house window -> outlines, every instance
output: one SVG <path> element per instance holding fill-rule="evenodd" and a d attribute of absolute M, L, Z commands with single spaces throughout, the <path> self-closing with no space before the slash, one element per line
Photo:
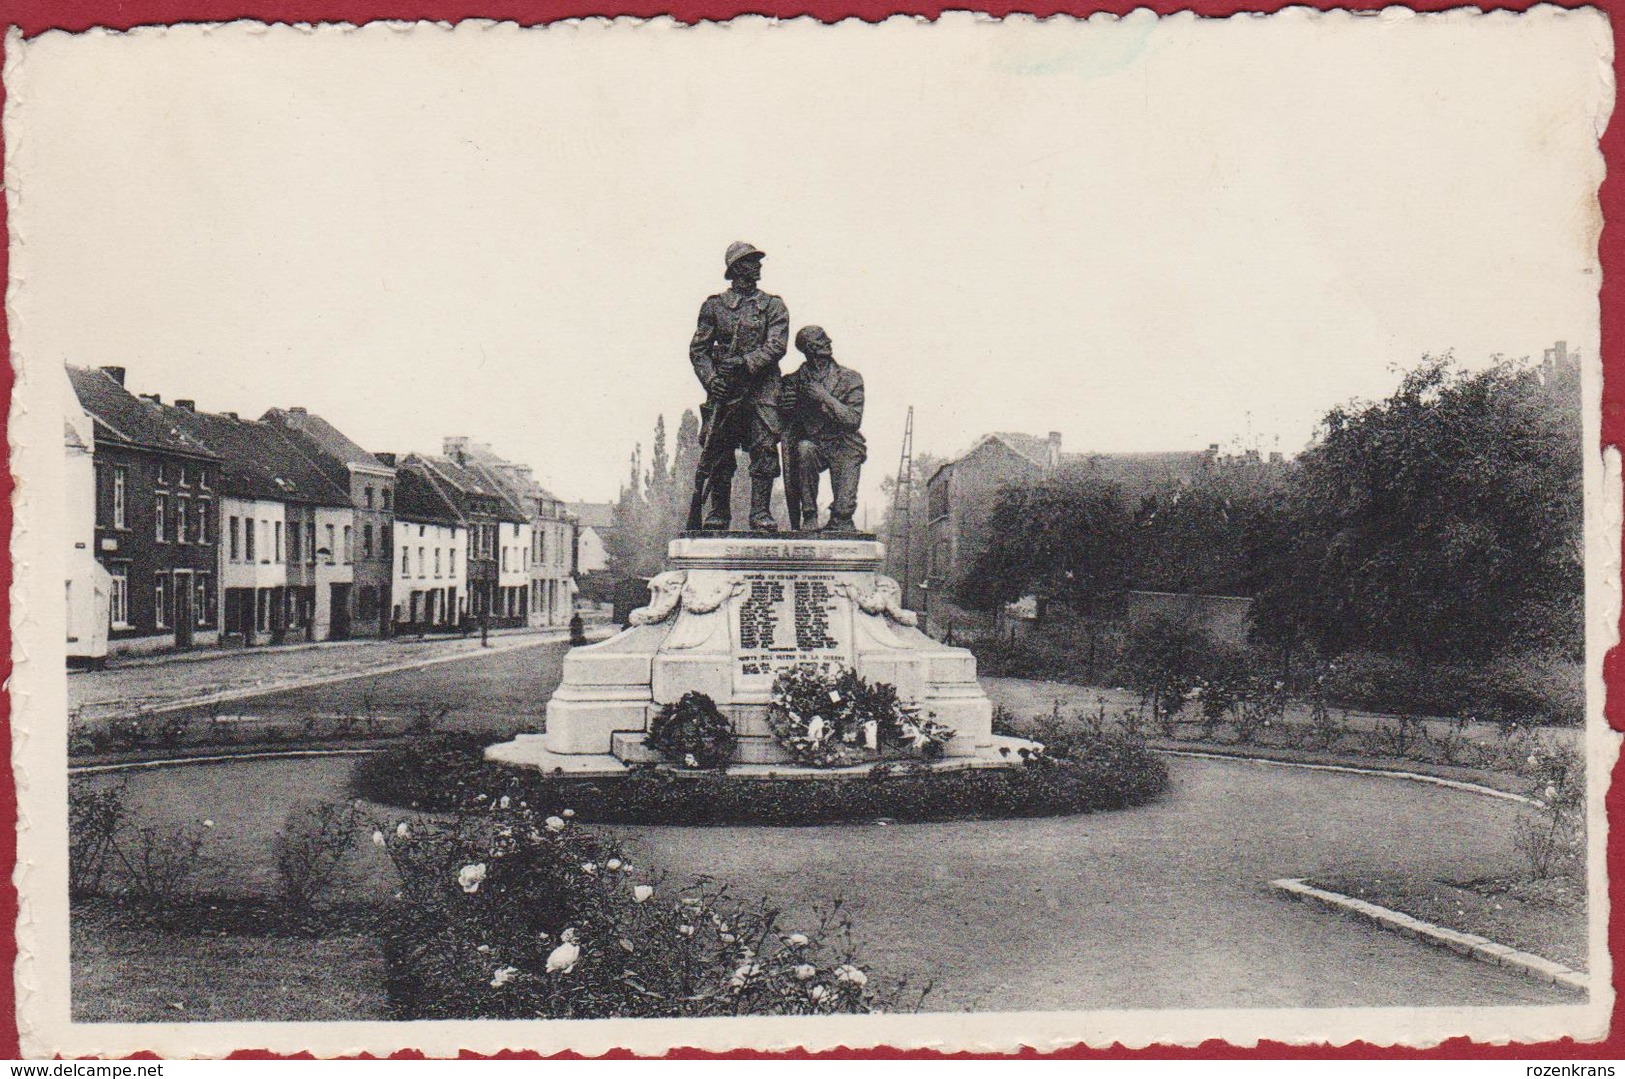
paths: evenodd
<path fill-rule="evenodd" d="M 178 472 L 178 485 L 184 487 L 189 486 L 188 479 L 188 470 L 186 464 L 182 463 L 179 467 Z"/>
<path fill-rule="evenodd" d="M 241 556 L 240 533 L 241 519 L 237 516 L 233 515 L 228 518 L 228 533 L 229 559 L 234 562 L 240 561 Z"/>
<path fill-rule="evenodd" d="M 315 521 L 306 522 L 305 529 L 305 552 L 307 564 L 314 565 L 317 557 L 316 528 Z"/>
<path fill-rule="evenodd" d="M 207 544 L 211 542 L 210 531 L 210 520 L 212 516 L 212 499 L 199 499 L 196 506 L 196 539 L 199 544 Z"/>
<path fill-rule="evenodd" d="M 197 627 L 206 627 L 212 625 L 214 613 L 214 593 L 212 588 L 210 574 L 200 573 L 194 577 L 194 610 Z"/>
<path fill-rule="evenodd" d="M 382 506 L 383 510 L 388 511 L 392 510 L 392 488 L 384 487 L 382 494 Z"/>
<path fill-rule="evenodd" d="M 128 566 L 109 567 L 110 577 L 110 600 L 109 604 L 111 629 L 125 629 L 130 627 L 129 617 Z"/>
<path fill-rule="evenodd" d="M 245 547 L 244 554 L 246 562 L 253 563 L 256 559 L 256 521 L 252 518 L 244 518 L 244 529 Z"/>
<path fill-rule="evenodd" d="M 156 473 L 156 484 L 164 485 L 168 483 L 168 470 L 166 462 L 160 460 L 157 462 Z"/>
<path fill-rule="evenodd" d="M 370 561 L 374 556 L 374 532 L 373 525 L 369 523 L 363 526 L 363 558 Z M 369 487 L 369 494 L 371 490 Z"/>
<path fill-rule="evenodd" d="M 421 578 L 425 576 L 426 565 L 425 548 L 421 546 L 418 549 L 418 576 Z"/>
<path fill-rule="evenodd" d="M 167 577 L 161 574 L 155 577 L 154 588 L 154 620 L 155 628 L 164 629 L 168 627 L 170 620 L 168 606 L 168 598 Z"/>
<path fill-rule="evenodd" d="M 379 554 L 381 558 L 387 561 L 391 557 L 390 553 L 392 549 L 392 529 L 390 525 L 385 524 L 380 527 L 380 549 Z"/>
<path fill-rule="evenodd" d="M 449 552 L 449 576 L 455 579 L 457 575 L 457 552 L 456 548 L 452 548 Z"/>
<path fill-rule="evenodd" d="M 209 485 L 209 473 L 207 467 L 200 467 L 198 471 L 198 485 L 200 489 L 208 489 Z"/>
<path fill-rule="evenodd" d="M 337 557 L 336 526 L 328 523 L 325 527 L 327 554 L 326 562 L 329 566 L 335 564 Z"/>
<path fill-rule="evenodd" d="M 154 501 L 154 532 L 156 541 L 161 543 L 167 542 L 166 527 L 166 520 L 167 498 L 163 495 L 156 495 Z"/>
<path fill-rule="evenodd" d="M 410 549 L 403 546 L 401 554 L 401 575 L 404 579 L 410 576 Z"/>
<path fill-rule="evenodd" d="M 289 559 L 290 564 L 295 564 L 301 561 L 303 557 L 301 539 L 303 535 L 298 521 L 290 524 L 288 531 Z"/>
<path fill-rule="evenodd" d="M 258 520 L 259 535 L 259 548 L 262 553 L 261 564 L 270 564 L 272 559 L 271 530 L 271 522 L 267 520 Z"/>
<path fill-rule="evenodd" d="M 127 469 L 121 466 L 115 466 L 112 471 L 112 526 L 116 529 L 123 529 L 127 528 L 126 512 Z"/>
<path fill-rule="evenodd" d="M 441 548 L 437 547 L 434 550 L 434 576 L 438 578 L 442 577 Z"/>
<path fill-rule="evenodd" d="M 274 554 L 273 561 L 277 563 L 283 562 L 283 521 L 276 521 L 273 526 L 274 530 Z"/>
<path fill-rule="evenodd" d="M 344 562 L 349 565 L 353 560 L 353 526 L 346 525 L 343 530 L 344 550 Z"/>
<path fill-rule="evenodd" d="M 177 498 L 175 506 L 175 520 L 176 542 L 183 544 L 189 542 L 188 522 L 187 518 L 188 510 L 187 500 Z"/>
<path fill-rule="evenodd" d="M 370 510 L 374 508 L 374 504 L 375 492 L 373 487 L 369 485 L 365 487 L 364 495 L 365 507 Z"/>

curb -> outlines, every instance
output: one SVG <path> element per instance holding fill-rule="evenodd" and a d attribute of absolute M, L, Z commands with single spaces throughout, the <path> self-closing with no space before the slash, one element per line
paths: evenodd
<path fill-rule="evenodd" d="M 1543 809 L 1544 803 L 1537 799 L 1481 784 L 1401 770 L 1278 760 L 1270 758 L 1202 751 L 1153 748 L 1152 752 L 1175 756 L 1241 762 L 1280 767 L 1402 779 L 1449 788 L 1515 802 Z"/>
<path fill-rule="evenodd" d="M 373 748 L 358 748 L 354 749 L 262 751 L 237 754 L 221 754 L 79 766 L 69 766 L 68 775 L 87 775 L 121 771 L 253 760 L 285 758 L 309 758 L 339 756 L 369 755 L 380 751 Z"/>
<path fill-rule="evenodd" d="M 1311 902 L 1335 911 L 1352 914 L 1407 937 L 1493 965 L 1499 965 L 1538 981 L 1589 995 L 1590 983 L 1588 976 L 1545 958 L 1506 946 L 1477 935 L 1452 930 L 1373 903 L 1311 886 L 1303 878 L 1284 878 L 1271 881 L 1270 885 L 1292 899 Z"/>

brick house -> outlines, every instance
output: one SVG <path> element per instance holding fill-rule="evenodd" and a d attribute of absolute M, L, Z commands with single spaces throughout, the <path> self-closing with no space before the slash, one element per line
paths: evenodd
<path fill-rule="evenodd" d="M 529 516 L 502 483 L 465 454 L 440 456 L 412 454 L 403 459 L 400 466 L 423 469 L 452 501 L 467 528 L 466 586 L 468 590 L 467 614 L 476 623 L 488 619 L 492 628 L 523 626 L 526 618 L 524 597 L 527 568 L 514 569 L 519 558 L 528 556 Z"/>
<path fill-rule="evenodd" d="M 139 653 L 215 643 L 218 635 L 218 481 L 221 458 L 213 450 L 170 423 L 157 399 L 133 396 L 124 386 L 124 367 L 87 368 L 68 366 L 68 376 L 81 408 L 93 420 L 94 554 L 108 574 L 108 653 Z"/>
<path fill-rule="evenodd" d="M 359 446 L 323 418 L 300 407 L 269 409 L 260 421 L 277 427 L 332 483 L 348 493 L 349 503 L 342 514 L 324 520 L 316 530 L 318 567 L 347 567 L 347 571 L 324 581 L 332 614 L 333 638 L 387 636 L 391 631 L 394 545 L 393 536 L 395 470 Z"/>

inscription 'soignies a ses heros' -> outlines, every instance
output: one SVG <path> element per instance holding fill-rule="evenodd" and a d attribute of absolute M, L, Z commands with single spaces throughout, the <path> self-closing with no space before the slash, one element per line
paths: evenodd
<path fill-rule="evenodd" d="M 847 598 L 836 589 L 834 574 L 757 572 L 745 574 L 747 591 L 736 607 L 739 675 L 746 678 L 766 678 L 778 669 L 797 664 L 814 664 L 825 671 L 837 664 L 850 664 L 850 647 L 846 637 L 845 619 Z"/>

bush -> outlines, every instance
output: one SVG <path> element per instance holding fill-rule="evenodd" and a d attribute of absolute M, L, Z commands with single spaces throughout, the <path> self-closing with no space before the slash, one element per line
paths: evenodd
<path fill-rule="evenodd" d="M 119 841 L 127 826 L 124 784 L 99 790 L 87 783 L 70 781 L 69 806 L 69 875 L 70 895 L 75 897 L 101 895 L 110 874 L 119 862 Z"/>
<path fill-rule="evenodd" d="M 360 811 L 352 804 L 305 803 L 295 807 L 288 815 L 282 828 L 273 841 L 273 855 L 281 898 L 290 917 L 299 922 L 308 921 L 314 913 L 319 900 L 333 887 L 344 860 L 354 846 L 361 827 Z"/>
<path fill-rule="evenodd" d="M 731 760 L 737 741 L 731 722 L 720 711 L 710 697 L 703 693 L 690 691 L 676 702 L 663 706 L 652 719 L 643 743 L 670 761 L 690 767 L 725 769 Z"/>
<path fill-rule="evenodd" d="M 1579 664 L 1541 655 L 1511 656 L 1485 663 L 1439 663 L 1425 666 L 1406 657 L 1369 652 L 1349 653 L 1326 665 L 1324 691 L 1328 699 L 1348 707 L 1381 713 L 1473 718 L 1496 723 L 1580 725 L 1584 714 L 1583 672 Z"/>
<path fill-rule="evenodd" d="M 563 815 L 547 817 L 508 796 L 485 800 L 486 810 L 443 824 L 420 822 L 379 833 L 401 883 L 399 897 L 380 920 L 391 1006 L 399 1019 L 670 1017 L 757 1014 L 857 1013 L 895 1009 L 903 987 L 884 987 L 857 964 L 836 907 L 815 925 L 787 927 L 770 905 L 744 905 L 704 882 L 678 890 L 640 870 L 616 846 L 573 827 Z"/>
<path fill-rule="evenodd" d="M 746 779 L 711 773 L 675 773 L 661 769 L 629 769 L 624 775 L 592 779 L 513 768 L 483 760 L 483 740 L 469 735 L 446 736 L 430 742 L 395 747 L 361 761 L 352 776 L 354 795 L 386 804 L 433 811 L 469 809 L 504 795 L 533 804 L 569 804 L 586 820 L 621 823 L 713 824 L 748 823 L 794 825 L 888 818 L 912 820 L 1040 816 L 1118 809 L 1150 802 L 1164 791 L 1169 780 L 1165 764 L 1136 740 L 1078 735 L 1063 758 L 1058 750 L 1004 767 L 935 772 L 919 762 L 882 762 L 857 777 Z"/>

